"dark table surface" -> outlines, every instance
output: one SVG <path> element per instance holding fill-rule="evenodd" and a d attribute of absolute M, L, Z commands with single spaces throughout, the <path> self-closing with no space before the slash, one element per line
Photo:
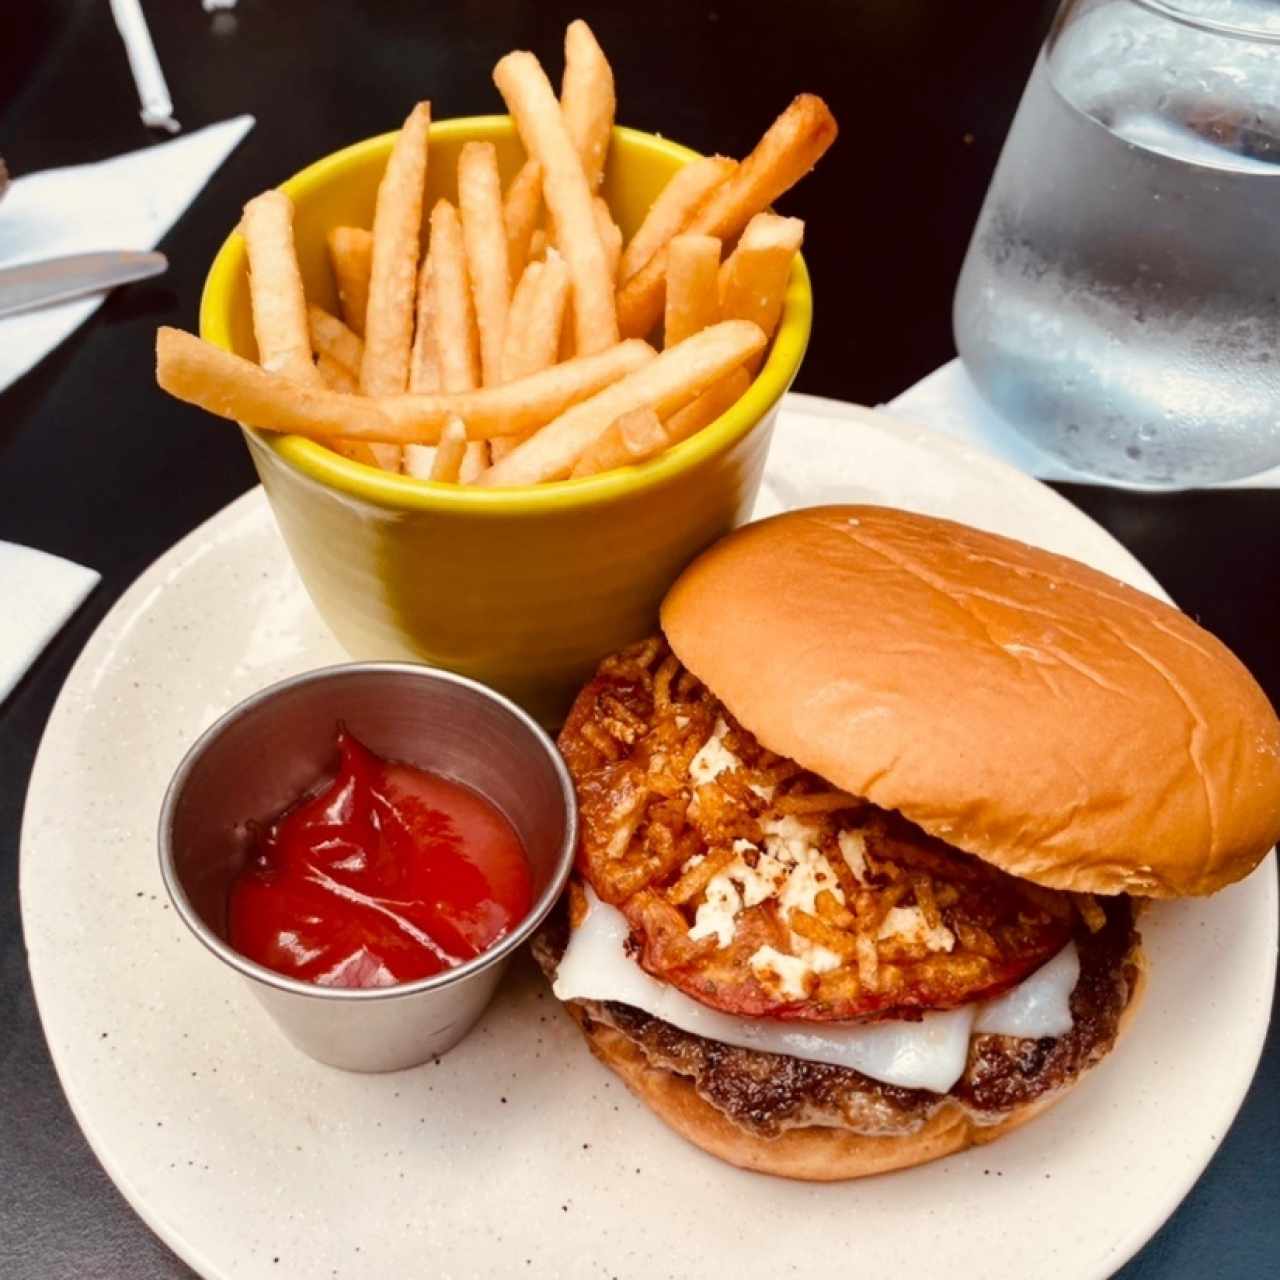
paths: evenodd
<path fill-rule="evenodd" d="M 27 778 L 53 701 L 80 648 L 126 586 L 170 544 L 255 482 L 238 434 L 153 390 L 153 331 L 160 322 L 192 327 L 203 273 L 244 200 L 331 149 L 397 125 L 410 101 L 430 96 L 439 117 L 500 110 L 488 73 L 505 50 L 527 46 L 556 68 L 565 21 L 588 16 L 617 69 L 622 121 L 704 148 L 740 155 L 796 90 L 823 94 L 842 123 L 842 137 L 821 169 L 785 200 L 784 210 L 807 218 L 806 254 L 818 283 L 815 333 L 798 389 L 875 404 L 951 358 L 950 299 L 971 226 L 1053 5 L 1040 0 L 861 0 L 563 5 L 547 0 L 435 0 L 431 3 L 241 0 L 233 12 L 207 15 L 195 0 L 152 0 L 148 15 L 181 120 L 190 128 L 251 111 L 258 125 L 160 245 L 173 266 L 161 280 L 117 291 L 92 320 L 0 398 L 0 536 L 72 558 L 102 571 L 102 584 L 0 710 L 0 1277 L 176 1277 L 190 1274 L 121 1199 L 83 1141 L 59 1089 L 33 1005 L 17 906 L 18 833 Z M 1280 701 L 1280 492 L 1248 491 L 1152 496 L 1065 485 L 1060 490 L 1144 560 L 1180 604 L 1241 654 L 1275 702 Z M 148 144 L 121 45 L 101 0 L 17 0 L 0 23 L 0 151 L 13 173 L 101 158 Z M 1273 1025 L 1261 1069 L 1240 1115 L 1209 1168 L 1172 1219 L 1122 1273 L 1126 1280 L 1256 1277 L 1280 1273 L 1280 1043 Z"/>

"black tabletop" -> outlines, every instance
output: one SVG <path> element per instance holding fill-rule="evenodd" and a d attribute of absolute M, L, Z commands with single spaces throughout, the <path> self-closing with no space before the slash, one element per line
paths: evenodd
<path fill-rule="evenodd" d="M 188 129 L 250 111 L 258 124 L 160 245 L 173 265 L 163 279 L 117 291 L 88 324 L 0 397 L 0 537 L 66 556 L 102 571 L 103 582 L 0 710 L 0 1276 L 169 1278 L 191 1274 L 130 1211 L 86 1147 L 59 1089 L 33 1004 L 17 907 L 18 833 L 27 778 L 51 706 L 77 652 L 126 586 L 156 555 L 255 482 L 238 434 L 155 391 L 151 374 L 155 325 L 194 326 L 202 275 L 244 200 L 337 146 L 396 126 L 413 100 L 429 96 L 439 118 L 500 110 L 489 72 L 504 51 L 525 46 L 558 68 L 563 27 L 572 16 L 587 16 L 616 67 L 622 121 L 707 149 L 742 155 L 795 91 L 812 90 L 828 99 L 843 128 L 835 150 L 783 205 L 808 221 L 805 251 L 818 284 L 814 338 L 797 389 L 870 403 L 890 397 L 953 355 L 949 302 L 974 218 L 1053 5 L 1045 0 L 813 0 L 562 4 L 549 0 L 330 0 L 243 0 L 231 11 L 208 14 L 196 0 L 151 0 L 148 17 L 180 118 Z M 1062 492 L 1131 548 L 1187 610 L 1239 652 L 1275 701 L 1280 701 L 1280 492 L 1246 491 L 1149 496 L 1063 484 Z M 101 0 L 43 0 L 8 6 L 0 33 L 0 153 L 14 174 L 105 157 L 148 144 L 121 43 Z M 1273 1029 L 1256 1083 L 1217 1157 L 1171 1220 L 1122 1273 L 1126 1280 L 1256 1277 L 1280 1272 L 1280 1040 Z M 0 584 L 0 607 L 15 607 L 7 584 Z"/>

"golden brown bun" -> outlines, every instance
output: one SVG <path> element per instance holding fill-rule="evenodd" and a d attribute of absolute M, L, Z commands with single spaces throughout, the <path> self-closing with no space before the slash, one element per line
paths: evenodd
<path fill-rule="evenodd" d="M 948 521 L 877 506 L 831 506 L 794 512 L 746 526 L 706 551 L 679 577 L 662 606 L 662 626 L 677 656 L 766 747 L 1014 875 L 1057 889 L 1167 897 L 1210 893 L 1248 874 L 1280 836 L 1280 724 L 1264 693 L 1229 649 L 1179 611 L 1078 562 Z"/>
<path fill-rule="evenodd" d="M 957 1102 L 946 1101 L 916 1133 L 891 1136 L 867 1136 L 823 1125 L 790 1129 L 773 1138 L 759 1137 L 743 1129 L 712 1104 L 703 1099 L 690 1079 L 649 1063 L 641 1049 L 620 1032 L 600 1022 L 587 1022 L 579 1005 L 569 1002 L 564 1006 L 577 1023 L 594 1055 L 622 1078 L 629 1088 L 682 1137 L 710 1154 L 748 1170 L 808 1181 L 840 1181 L 908 1168 L 996 1140 L 1042 1113 L 1067 1094 L 1074 1084 L 1011 1110 L 1005 1119 L 993 1125 L 977 1125 Z M 1125 1032 L 1145 990 L 1146 966 L 1141 953 L 1134 954 L 1138 980 L 1120 1023 L 1118 1036 Z"/>

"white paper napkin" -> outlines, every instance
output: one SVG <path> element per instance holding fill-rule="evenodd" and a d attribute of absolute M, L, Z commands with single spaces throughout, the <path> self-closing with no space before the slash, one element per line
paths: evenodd
<path fill-rule="evenodd" d="M 100 574 L 76 563 L 38 550 L 0 541 L 0 578 L 8 606 L 0 611 L 0 703 L 5 699 L 27 670 L 100 580 Z"/>
<path fill-rule="evenodd" d="M 960 360 L 954 359 L 933 372 L 891 401 L 888 407 L 896 414 L 958 440 L 974 445 L 1032 475 L 1047 480 L 1099 483 L 1096 478 L 1078 472 L 1055 459 L 1027 440 L 986 404 Z M 1231 488 L 1280 488 L 1280 466 L 1256 475 L 1214 487 Z"/>
<path fill-rule="evenodd" d="M 98 163 L 43 171 L 15 179 L 0 203 L 0 268 L 67 254 L 115 249 L 143 251 L 153 249 L 255 122 L 252 116 L 243 115 L 169 141 Z M 96 295 L 0 319 L 0 391 L 8 386 L 75 330 L 101 303 L 105 295 Z"/>

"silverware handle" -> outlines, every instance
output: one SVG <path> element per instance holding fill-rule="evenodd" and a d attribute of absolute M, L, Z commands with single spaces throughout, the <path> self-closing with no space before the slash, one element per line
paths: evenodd
<path fill-rule="evenodd" d="M 165 255 L 154 252 L 108 251 L 64 256 L 0 270 L 0 317 L 112 288 L 119 285 L 159 275 L 168 269 Z"/>

